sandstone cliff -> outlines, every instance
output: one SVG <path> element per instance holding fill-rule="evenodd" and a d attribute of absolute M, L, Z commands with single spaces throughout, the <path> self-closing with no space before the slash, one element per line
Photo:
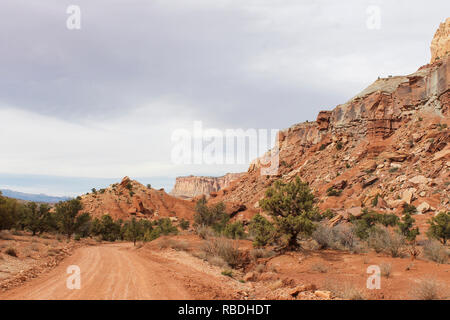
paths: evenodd
<path fill-rule="evenodd" d="M 320 112 L 315 122 L 300 123 L 280 132 L 278 136 L 279 148 L 279 169 L 277 175 L 261 175 L 261 164 L 258 159 L 251 164 L 247 173 L 217 194 L 211 201 L 223 201 L 245 205 L 248 210 L 240 213 L 240 218 L 247 219 L 259 210 L 258 202 L 264 195 L 265 190 L 278 178 L 289 182 L 297 176 L 308 182 L 318 198 L 318 204 L 321 209 L 332 209 L 339 212 L 360 212 L 362 207 L 376 207 L 377 211 L 400 212 L 403 202 L 414 204 L 424 216 L 418 219 L 419 225 L 439 210 L 450 210 L 450 121 L 449 117 L 450 99 L 450 55 L 442 55 L 443 49 L 448 43 L 448 33 L 442 32 L 443 25 L 437 33 L 439 40 L 432 40 L 435 46 L 432 50 L 439 58 L 434 63 L 423 66 L 414 74 L 379 79 L 351 100 L 328 111 Z M 331 195 L 330 190 L 336 190 L 338 195 Z"/>
<path fill-rule="evenodd" d="M 447 18 L 445 22 L 441 23 L 433 38 L 430 49 L 431 51 L 431 63 L 435 62 L 436 60 L 445 56 L 450 53 L 450 18 Z"/>
<path fill-rule="evenodd" d="M 164 217 L 168 217 L 174 220 L 181 218 L 192 219 L 194 212 L 194 203 L 176 198 L 166 193 L 163 189 L 157 190 L 146 187 L 138 182 L 126 177 L 121 182 L 112 185 L 105 189 L 99 190 L 96 192 L 81 196 L 81 200 L 83 205 L 83 212 L 88 212 L 94 217 L 100 217 L 108 213 L 114 219 L 121 219 L 125 220 L 133 217 L 152 220 Z"/>
<path fill-rule="evenodd" d="M 212 193 L 220 190 L 227 187 L 232 181 L 240 177 L 243 173 L 229 173 L 225 175 L 220 177 L 191 176 L 181 177 L 177 177 L 175 185 L 170 194 L 177 197 L 184 198 L 191 198 L 196 197 L 202 195 L 208 195 Z"/>

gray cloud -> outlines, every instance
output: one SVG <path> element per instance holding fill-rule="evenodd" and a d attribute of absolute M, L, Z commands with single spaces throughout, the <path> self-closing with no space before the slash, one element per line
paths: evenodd
<path fill-rule="evenodd" d="M 94 145 L 85 134 L 78 140 L 70 138 L 74 152 L 55 155 L 34 169 L 33 174 L 62 174 L 61 160 L 68 163 L 88 145 L 91 156 L 85 163 L 80 160 L 70 164 L 74 175 L 103 169 L 105 160 L 112 169 L 116 162 L 124 172 L 137 162 L 168 161 L 170 150 L 170 130 L 193 120 L 202 120 L 207 127 L 230 128 L 283 128 L 305 120 L 314 120 L 319 110 L 328 109 L 346 101 L 381 75 L 411 73 L 429 60 L 429 43 L 438 24 L 445 19 L 450 7 L 448 1 L 314 1 L 252 1 L 163 0 L 155 1 L 133 0 L 50 0 L 35 2 L 23 0 L 2 0 L 0 7 L 0 110 L 18 110 L 45 117 L 64 123 L 81 125 L 93 131 L 110 130 Z M 117 140 L 123 141 L 121 148 L 128 151 L 124 141 L 148 139 L 148 147 L 161 152 L 140 154 L 130 158 L 117 156 Z M 82 30 L 69 32 L 66 27 L 66 7 L 72 4 L 80 5 L 82 15 Z M 377 4 L 381 10 L 381 30 L 366 29 L 366 7 Z M 20 173 L 20 166 L 4 167 L 4 173 Z M 25 167 L 27 154 L 22 151 L 19 156 Z M 14 147 L 15 138 L 10 135 L 8 148 Z M 135 172 L 135 176 L 149 176 L 152 172 Z M 30 123 L 24 121 L 12 124 L 19 128 Z M 88 163 L 90 168 L 87 172 L 77 168 Z M 14 161 L 14 155 L 6 153 L 7 161 Z M 20 145 L 26 148 L 26 139 L 20 137 Z M 138 121 L 140 128 L 149 128 L 136 130 L 134 121 Z M 33 153 L 32 159 L 41 159 L 37 153 Z M 102 171 L 102 177 L 115 175 Z M 185 174 L 191 173 L 192 168 L 185 168 Z M 66 133 L 59 131 L 62 141 Z M 47 127 L 46 139 L 51 135 Z"/>

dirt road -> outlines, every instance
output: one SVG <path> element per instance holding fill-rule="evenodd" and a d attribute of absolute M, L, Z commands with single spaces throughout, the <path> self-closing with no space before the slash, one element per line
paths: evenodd
<path fill-rule="evenodd" d="M 113 299 L 117 300 L 124 299 L 194 299 L 199 297 L 192 294 L 193 290 L 192 282 L 198 282 L 207 281 L 204 275 L 177 262 L 149 254 L 143 255 L 133 249 L 132 244 L 121 243 L 84 247 L 80 248 L 71 256 L 66 259 L 58 266 L 47 274 L 38 277 L 22 286 L 6 292 L 0 293 L 0 299 Z M 71 265 L 79 266 L 81 273 L 81 284 L 80 289 L 68 289 L 66 283 L 69 276 L 66 269 Z M 198 291 L 199 284 L 195 287 Z"/>

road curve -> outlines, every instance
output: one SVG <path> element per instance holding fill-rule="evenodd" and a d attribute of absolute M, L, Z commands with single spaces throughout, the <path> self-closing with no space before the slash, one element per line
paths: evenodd
<path fill-rule="evenodd" d="M 19 287 L 0 294 L 0 300 L 10 299 L 45 300 L 58 299 L 62 300 L 97 299 L 117 300 L 140 299 L 163 300 L 170 299 L 194 299 L 179 279 L 180 266 L 173 266 L 167 265 L 167 261 L 146 258 L 139 256 L 129 243 L 112 244 L 83 247 L 78 249 L 53 270 Z M 71 265 L 77 265 L 80 269 L 81 289 L 68 289 L 66 283 L 69 276 L 66 269 Z"/>

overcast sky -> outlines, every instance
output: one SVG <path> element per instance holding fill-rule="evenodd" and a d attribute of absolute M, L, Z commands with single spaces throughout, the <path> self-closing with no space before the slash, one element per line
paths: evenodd
<path fill-rule="evenodd" d="M 42 0 L 1 0 L 0 5 L 0 187 L 27 192 L 42 192 L 53 195 L 73 195 L 87 191 L 92 187 L 103 187 L 127 175 L 157 187 L 171 188 L 174 176 L 183 175 L 220 175 L 230 171 L 246 170 L 248 165 L 175 165 L 171 160 L 171 134 L 180 127 L 191 131 L 194 121 L 202 121 L 204 128 L 281 129 L 306 120 L 315 120 L 318 110 L 329 110 L 351 98 L 380 76 L 412 73 L 430 60 L 429 45 L 436 29 L 450 11 L 450 1 L 335 1 L 161 0 Z M 66 25 L 68 5 L 78 5 L 81 10 L 81 30 L 69 30 Z M 368 28 L 368 6 L 377 6 L 380 10 L 380 28 Z"/>

